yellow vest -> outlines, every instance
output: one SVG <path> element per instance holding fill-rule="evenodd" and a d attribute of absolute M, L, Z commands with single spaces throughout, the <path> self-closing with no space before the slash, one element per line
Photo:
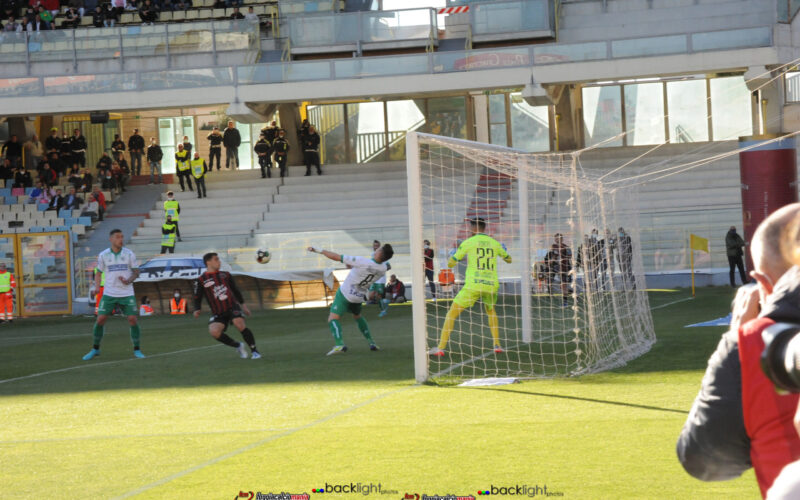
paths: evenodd
<path fill-rule="evenodd" d="M 199 159 L 194 159 L 190 162 L 191 166 L 192 174 L 196 179 L 203 178 L 205 171 L 204 159 L 198 158 Z"/>
<path fill-rule="evenodd" d="M 175 247 L 175 242 L 176 236 L 175 231 L 167 234 L 162 234 L 161 245 L 167 247 Z M 161 227 L 164 229 L 174 229 L 174 224 L 166 223 Z"/>
<path fill-rule="evenodd" d="M 11 278 L 12 276 L 10 272 L 6 271 L 5 273 L 0 274 L 0 293 L 5 293 L 11 291 Z"/>
<path fill-rule="evenodd" d="M 190 167 L 189 163 L 190 159 L 189 152 L 185 150 L 181 151 L 175 152 L 177 163 L 177 169 L 182 172 L 188 170 Z"/>
<path fill-rule="evenodd" d="M 164 202 L 165 220 L 168 215 L 172 215 L 172 222 L 179 222 L 179 215 L 178 210 L 179 204 L 177 200 L 168 200 Z"/>

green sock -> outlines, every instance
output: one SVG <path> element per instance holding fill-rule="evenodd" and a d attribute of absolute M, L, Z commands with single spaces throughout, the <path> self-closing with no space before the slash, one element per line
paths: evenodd
<path fill-rule="evenodd" d="M 329 326 L 332 334 L 335 340 L 337 346 L 343 345 L 341 325 L 338 319 L 334 319 L 329 322 Z"/>
<path fill-rule="evenodd" d="M 104 326 L 99 324 L 95 323 L 93 329 L 94 345 L 99 347 L 102 337 L 103 339 L 104 333 Z"/>
<path fill-rule="evenodd" d="M 389 300 L 387 299 L 380 299 L 379 302 L 379 304 L 381 311 L 388 309 Z"/>
<path fill-rule="evenodd" d="M 139 349 L 140 345 L 140 337 L 141 333 L 140 328 L 138 324 L 130 326 L 130 335 L 134 348 L 135 349 Z"/>
<path fill-rule="evenodd" d="M 357 321 L 357 324 L 363 336 L 367 339 L 370 344 L 374 344 L 374 340 L 372 339 L 366 319 L 364 317 L 360 317 Z"/>

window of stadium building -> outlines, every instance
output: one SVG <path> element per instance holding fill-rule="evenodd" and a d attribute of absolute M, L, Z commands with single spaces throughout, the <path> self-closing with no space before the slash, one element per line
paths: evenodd
<path fill-rule="evenodd" d="M 800 72 L 785 72 L 785 100 L 788 102 L 800 102 Z"/>
<path fill-rule="evenodd" d="M 509 125 L 511 129 L 511 140 L 508 145 L 518 149 L 534 152 L 550 151 L 549 106 L 532 106 L 523 100 L 521 93 L 510 93 L 508 97 L 510 116 Z"/>
<path fill-rule="evenodd" d="M 158 122 L 159 142 L 163 152 L 162 169 L 163 173 L 175 173 L 175 161 L 174 157 L 178 143 L 183 143 L 183 136 L 188 136 L 189 140 L 192 144 L 196 144 L 194 129 L 194 117 L 190 116 L 159 118 Z"/>
<path fill-rule="evenodd" d="M 709 79 L 700 78 L 675 81 L 641 82 L 586 87 L 582 88 L 585 146 L 593 146 L 602 143 L 602 147 L 660 144 L 667 140 L 671 142 L 699 142 L 713 140 L 732 140 L 738 137 L 752 134 L 751 97 L 742 76 Z"/>

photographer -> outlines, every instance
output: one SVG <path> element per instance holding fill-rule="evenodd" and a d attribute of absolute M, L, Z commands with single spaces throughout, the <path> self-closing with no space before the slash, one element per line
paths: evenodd
<path fill-rule="evenodd" d="M 743 287 L 736 296 L 730 328 L 723 336 L 709 362 L 701 387 L 677 443 L 679 461 L 690 475 L 705 481 L 735 479 L 752 465 L 763 497 L 784 466 L 800 457 L 800 437 L 790 432 L 798 395 L 782 396 L 777 394 L 772 383 L 760 370 L 760 357 L 764 346 L 760 332 L 776 322 L 800 322 L 800 268 L 793 268 L 780 253 L 780 242 L 784 230 L 800 213 L 800 204 L 792 204 L 777 211 L 764 220 L 754 234 L 751 249 L 755 270 L 751 273 L 758 283 L 757 287 Z"/>

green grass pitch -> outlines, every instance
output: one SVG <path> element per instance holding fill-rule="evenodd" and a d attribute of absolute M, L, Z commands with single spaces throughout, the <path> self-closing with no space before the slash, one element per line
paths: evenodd
<path fill-rule="evenodd" d="M 707 361 L 723 328 L 682 328 L 687 324 L 726 315 L 733 293 L 730 289 L 707 288 L 690 301 L 686 291 L 650 293 L 658 341 L 651 352 L 621 369 L 573 379 L 535 380 L 500 387 L 466 388 L 414 384 L 410 307 L 392 307 L 387 317 L 378 319 L 376 306 L 364 309 L 381 352 L 371 352 L 350 317 L 342 321 L 349 352 L 344 356 L 324 357 L 332 342 L 323 309 L 258 312 L 248 322 L 265 357 L 259 361 L 238 359 L 234 350 L 210 339 L 204 319 L 159 317 L 141 319 L 144 360 L 133 360 L 125 320 L 110 319 L 99 359 L 85 363 L 80 358 L 91 346 L 91 318 L 33 319 L 0 326 L 0 498 L 96 498 L 232 499 L 241 492 L 308 493 L 314 498 L 401 498 L 407 493 L 474 495 L 493 486 L 543 486 L 567 499 L 637 498 L 757 498 L 758 491 L 752 470 L 733 482 L 704 483 L 687 476 L 676 459 L 675 442 L 698 388 Z M 352 483 L 379 484 L 386 494 L 314 494 L 313 488 Z"/>

